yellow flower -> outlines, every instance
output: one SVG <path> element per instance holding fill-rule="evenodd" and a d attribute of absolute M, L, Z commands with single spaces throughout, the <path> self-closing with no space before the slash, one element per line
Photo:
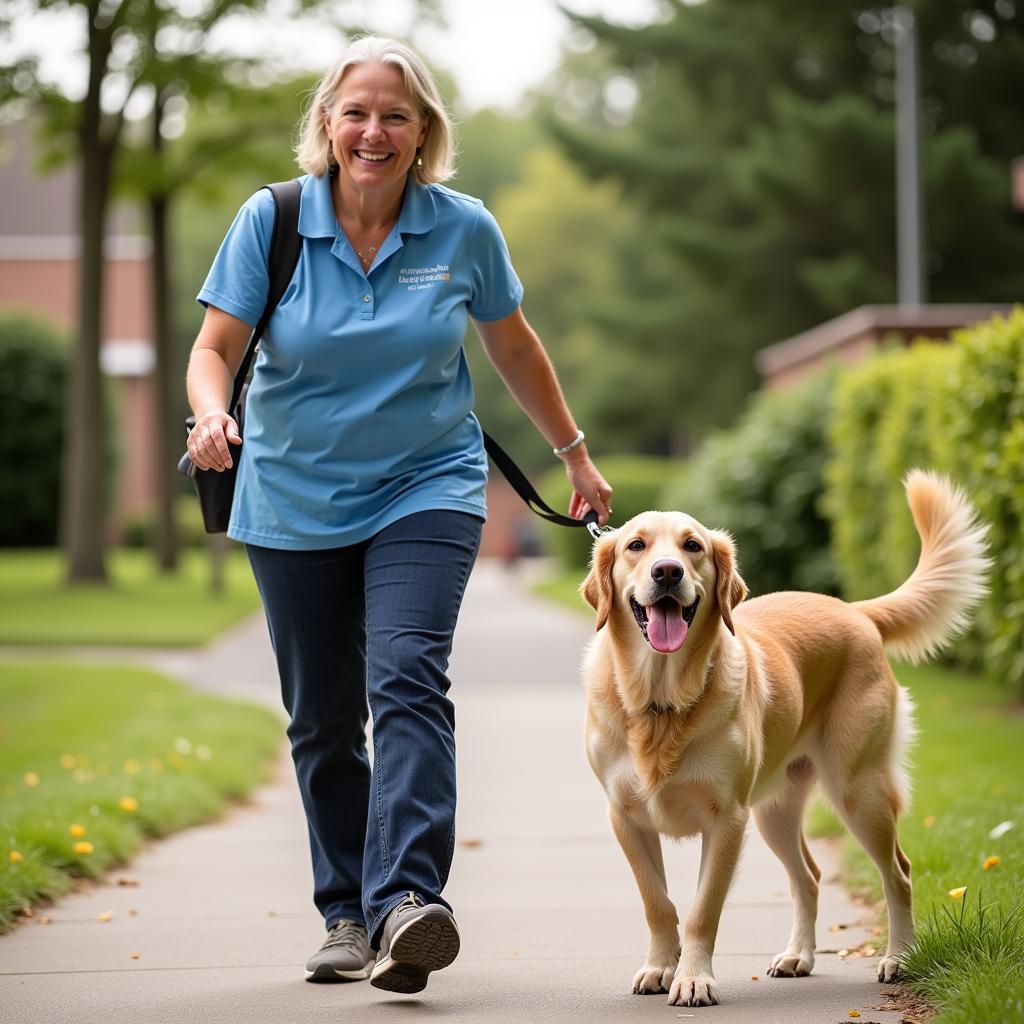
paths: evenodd
<path fill-rule="evenodd" d="M 14 864 L 21 863 L 24 859 L 23 854 L 16 850 L 12 850 L 9 855 L 10 862 Z"/>
<path fill-rule="evenodd" d="M 113 915 L 111 911 L 107 911 L 102 913 L 97 916 L 97 921 L 101 923 L 107 923 L 111 920 Z"/>
<path fill-rule="evenodd" d="M 71 824 L 68 831 L 72 837 L 79 839 L 86 835 L 86 827 L 80 824 Z"/>
<path fill-rule="evenodd" d="M 983 870 L 987 871 L 996 866 L 1001 862 L 1001 858 L 995 855 L 991 855 L 983 862 Z"/>
<path fill-rule="evenodd" d="M 924 818 L 922 823 L 925 828 L 932 828 L 936 823 L 937 818 L 933 815 L 929 815 Z"/>
<path fill-rule="evenodd" d="M 141 766 L 139 761 L 134 759 L 129 759 L 124 762 L 123 769 L 126 774 L 133 775 L 139 773 Z"/>
<path fill-rule="evenodd" d="M 857 1011 L 852 1009 L 848 1011 L 848 1016 L 852 1018 L 857 1018 L 862 1015 Z"/>
<path fill-rule="evenodd" d="M 59 762 L 62 768 L 69 771 L 76 766 L 76 760 L 74 756 L 69 754 L 62 754 L 59 759 Z"/>
<path fill-rule="evenodd" d="M 119 807 L 124 811 L 128 813 L 133 813 L 137 811 L 139 806 L 138 800 L 131 796 L 123 796 L 119 801 Z"/>
<path fill-rule="evenodd" d="M 967 886 L 960 887 L 949 890 L 948 895 L 955 900 L 959 900 L 962 899 L 967 890 Z"/>
<path fill-rule="evenodd" d="M 38 786 L 40 782 L 40 778 L 38 774 L 32 771 L 24 773 L 23 780 L 25 785 L 30 788 Z"/>
<path fill-rule="evenodd" d="M 93 853 L 94 847 L 92 843 L 84 839 L 73 844 L 73 852 L 80 855 L 87 855 Z"/>

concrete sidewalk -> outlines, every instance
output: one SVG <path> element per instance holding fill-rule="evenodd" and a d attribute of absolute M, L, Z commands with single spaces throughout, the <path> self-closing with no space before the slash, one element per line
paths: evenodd
<path fill-rule="evenodd" d="M 223 820 L 154 844 L 106 884 L 63 900 L 48 912 L 53 924 L 28 923 L 0 940 L 0 1017 L 28 1024 L 312 1022 L 343 1024 L 389 1020 L 610 1022 L 704 1020 L 720 1024 L 785 1020 L 787 1024 L 836 1024 L 856 1009 L 861 1023 L 898 1024 L 900 1013 L 875 1009 L 887 1000 L 871 959 L 839 959 L 833 950 L 857 947 L 868 935 L 857 926 L 832 934 L 829 926 L 856 922 L 861 913 L 833 883 L 822 888 L 816 973 L 806 979 L 770 980 L 764 973 L 772 955 L 784 947 L 792 917 L 783 869 L 752 831 L 722 921 L 714 964 L 723 1004 L 707 1008 L 669 1007 L 664 996 L 631 996 L 631 978 L 646 954 L 646 929 L 633 878 L 607 824 L 603 796 L 581 752 L 583 703 L 578 677 L 579 654 L 591 631 L 585 618 L 530 598 L 501 567 L 484 562 L 474 571 L 458 632 L 451 672 L 458 717 L 460 790 L 459 839 L 448 889 L 463 935 L 463 952 L 452 967 L 433 976 L 427 991 L 413 998 L 380 992 L 366 984 L 314 985 L 302 981 L 302 964 L 322 939 L 322 924 L 312 905 L 305 826 L 289 761 L 283 757 L 276 780 Z M 187 679 L 198 687 L 278 705 L 273 663 L 261 618 L 245 623 L 207 653 L 147 652 L 144 662 Z M 665 850 L 671 892 L 684 915 L 695 886 L 700 844 L 691 841 Z M 832 853 L 819 843 L 814 850 L 829 878 Z M 96 920 L 106 910 L 114 916 L 104 925 Z"/>

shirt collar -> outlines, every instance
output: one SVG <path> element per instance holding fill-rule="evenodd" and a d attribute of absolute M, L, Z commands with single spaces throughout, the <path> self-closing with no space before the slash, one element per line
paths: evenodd
<path fill-rule="evenodd" d="M 299 234 L 312 238 L 335 238 L 339 229 L 334 213 L 329 174 L 318 176 L 308 174 L 303 182 L 300 201 Z M 399 234 L 424 234 L 436 226 L 437 216 L 434 197 L 430 189 L 417 183 L 414 176 L 410 174 L 406 186 L 397 224 Z"/>

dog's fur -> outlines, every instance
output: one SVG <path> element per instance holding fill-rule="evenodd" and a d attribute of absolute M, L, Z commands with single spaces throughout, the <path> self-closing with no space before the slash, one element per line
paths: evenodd
<path fill-rule="evenodd" d="M 650 932 L 649 954 L 632 981 L 634 993 L 668 991 L 670 1005 L 708 1005 L 719 1001 L 711 963 L 720 914 L 738 859 L 750 809 L 762 835 L 786 867 L 796 908 L 790 943 L 768 966 L 770 976 L 806 976 L 813 968 L 819 872 L 802 835 L 802 808 L 815 779 L 880 870 L 889 915 L 889 948 L 877 966 L 880 981 L 896 980 L 900 954 L 913 939 L 910 863 L 897 841 L 897 817 L 906 804 L 908 787 L 902 761 L 913 732 L 910 699 L 889 668 L 886 651 L 917 662 L 934 654 L 967 625 L 969 612 L 985 593 L 985 532 L 967 498 L 938 475 L 915 470 L 905 478 L 907 496 L 922 544 L 919 562 L 909 579 L 890 595 L 854 604 L 812 593 L 776 593 L 747 601 L 731 538 L 677 512 L 645 512 L 595 543 L 591 570 L 580 591 L 597 613 L 597 634 L 585 658 L 587 757 L 608 796 L 611 825 L 636 877 Z M 702 834 L 702 852 L 697 891 L 680 946 L 677 913 L 668 895 L 659 835 L 677 838 Z M 630 599 L 648 609 L 666 595 L 685 607 L 700 599 L 689 633 L 674 654 L 654 651 L 631 608 Z"/>

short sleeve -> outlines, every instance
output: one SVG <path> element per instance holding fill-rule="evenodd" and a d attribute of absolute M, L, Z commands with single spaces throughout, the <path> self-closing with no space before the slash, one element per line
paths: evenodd
<path fill-rule="evenodd" d="M 265 307 L 269 290 L 268 255 L 274 220 L 274 198 L 268 190 L 262 188 L 241 207 L 219 249 L 204 284 L 196 299 L 205 306 L 213 305 L 255 327 Z"/>
<path fill-rule="evenodd" d="M 487 209 L 481 205 L 471 244 L 472 278 L 472 297 L 467 307 L 471 316 L 478 321 L 493 321 L 501 319 L 514 312 L 522 300 L 523 287 L 512 265 L 507 246 L 496 221 Z"/>

